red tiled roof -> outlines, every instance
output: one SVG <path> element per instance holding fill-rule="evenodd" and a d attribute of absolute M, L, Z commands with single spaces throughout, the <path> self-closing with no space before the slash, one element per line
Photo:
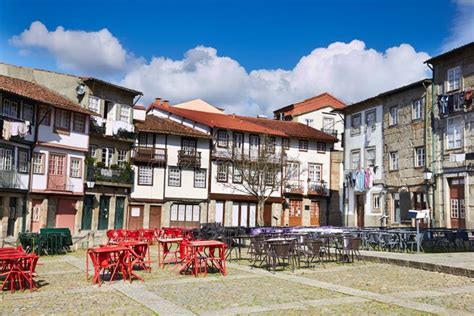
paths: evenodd
<path fill-rule="evenodd" d="M 31 82 L 23 80 L 2 75 L 0 75 L 0 90 L 33 100 L 39 103 L 51 105 L 55 107 L 64 109 L 75 112 L 91 115 L 98 115 L 84 108 L 79 104 L 72 101 L 56 92 L 49 89 L 41 85 Z"/>
<path fill-rule="evenodd" d="M 190 136 L 204 138 L 210 138 L 210 136 L 204 133 L 178 123 L 171 120 L 170 119 L 160 118 L 153 115 L 147 115 L 144 122 L 135 122 L 135 126 L 138 131 L 146 132 L 165 133 L 175 135 L 186 136 Z"/>
<path fill-rule="evenodd" d="M 292 116 L 304 114 L 309 112 L 318 110 L 327 107 L 331 107 L 337 109 L 345 108 L 346 104 L 341 101 L 327 92 L 319 95 L 305 100 L 304 101 L 287 106 L 274 111 L 275 114 L 280 113 L 284 113 L 285 116 Z"/>
<path fill-rule="evenodd" d="M 149 109 L 156 108 L 177 115 L 213 128 L 230 129 L 230 130 L 269 135 L 285 137 L 304 138 L 328 142 L 338 142 L 337 138 L 331 136 L 318 130 L 297 122 L 271 120 L 244 116 L 212 113 L 176 108 L 169 106 L 167 107 L 160 105 L 153 104 Z"/>

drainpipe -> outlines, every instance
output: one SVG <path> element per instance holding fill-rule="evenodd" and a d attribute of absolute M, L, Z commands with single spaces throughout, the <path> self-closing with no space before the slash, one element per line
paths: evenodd
<path fill-rule="evenodd" d="M 435 90 L 434 73 L 434 69 L 430 64 L 426 64 L 432 72 L 431 93 L 432 104 L 431 113 L 431 125 L 432 129 L 431 148 L 431 157 L 430 170 L 432 174 L 433 180 L 431 181 L 436 181 L 437 178 L 435 162 L 436 162 L 435 157 L 435 130 L 434 111 L 436 103 L 435 100 Z M 432 199 L 432 203 L 431 207 L 432 207 L 431 227 L 435 227 L 435 216 L 436 204 L 435 200 L 436 196 L 436 182 L 431 185 L 432 191 L 431 189 L 432 195 L 431 193 Z M 425 120 L 425 136 L 427 131 L 426 126 L 427 117 Z M 441 213 L 440 216 L 441 219 Z"/>

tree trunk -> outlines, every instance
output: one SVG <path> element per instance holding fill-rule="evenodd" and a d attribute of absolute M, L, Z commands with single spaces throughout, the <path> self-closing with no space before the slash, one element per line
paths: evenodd
<path fill-rule="evenodd" d="M 257 224 L 260 226 L 264 226 L 264 212 L 265 200 L 261 201 L 258 201 L 258 206 L 257 215 L 258 213 Z"/>

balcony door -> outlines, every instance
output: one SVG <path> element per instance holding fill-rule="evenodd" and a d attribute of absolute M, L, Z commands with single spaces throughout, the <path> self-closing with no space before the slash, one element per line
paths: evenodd
<path fill-rule="evenodd" d="M 464 178 L 449 179 L 450 210 L 451 228 L 458 228 L 462 229 L 466 228 L 466 218 L 465 205 L 464 182 Z"/>
<path fill-rule="evenodd" d="M 197 145 L 196 139 L 188 138 L 183 138 L 182 141 L 182 150 L 185 155 L 195 156 Z"/>
<path fill-rule="evenodd" d="M 66 184 L 66 155 L 50 153 L 49 157 L 48 180 L 48 189 L 53 190 L 65 190 Z"/>

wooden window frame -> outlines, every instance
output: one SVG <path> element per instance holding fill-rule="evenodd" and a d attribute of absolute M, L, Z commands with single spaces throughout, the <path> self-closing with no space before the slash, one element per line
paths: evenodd
<path fill-rule="evenodd" d="M 299 151 L 303 152 L 307 152 L 308 150 L 309 144 L 308 140 L 300 139 L 299 140 Z M 302 146 L 302 144 L 304 144 L 305 142 L 306 146 Z"/>
<path fill-rule="evenodd" d="M 32 165 L 33 170 L 33 174 L 44 175 L 45 173 L 45 153 L 37 152 L 32 154 L 34 155 L 32 156 L 38 155 L 40 157 L 41 161 L 41 172 L 35 172 L 34 165 L 35 165 L 34 160 L 34 156 L 33 159 L 33 167 Z"/>
<path fill-rule="evenodd" d="M 86 116 L 84 114 L 78 113 L 73 113 L 73 130 L 74 132 L 85 133 L 86 125 Z M 77 129 L 76 126 L 76 118 L 79 118 L 77 117 L 82 117 L 83 119 L 83 124 L 81 129 Z"/>
<path fill-rule="evenodd" d="M 25 174 L 29 173 L 29 151 L 26 149 L 22 148 L 18 148 L 18 164 L 17 169 L 19 173 Z M 20 153 L 22 153 L 26 154 L 26 161 L 24 162 L 26 165 L 26 170 L 22 171 L 20 165 L 21 162 L 20 157 Z"/>
<path fill-rule="evenodd" d="M 243 177 L 244 176 L 240 175 L 240 180 L 237 180 L 236 177 L 236 171 L 239 171 L 238 168 L 235 168 L 235 165 L 232 165 L 232 183 L 237 184 L 242 184 L 243 182 Z"/>
<path fill-rule="evenodd" d="M 141 186 L 153 186 L 154 180 L 154 169 L 152 166 L 148 166 L 140 165 L 139 167 L 138 165 L 137 176 L 137 184 Z M 151 169 L 151 182 L 149 183 L 144 183 L 140 181 L 140 169 L 142 169 L 143 168 L 147 168 Z"/>
<path fill-rule="evenodd" d="M 290 149 L 290 139 L 288 138 L 282 138 L 282 145 L 283 149 L 288 150 Z"/>
<path fill-rule="evenodd" d="M 41 121 L 41 125 L 48 126 L 52 125 L 51 124 L 51 111 L 47 106 L 41 105 L 40 105 L 37 112 L 37 120 L 39 124 Z M 42 119 L 42 111 L 45 111 L 46 114 L 43 120 Z"/>
<path fill-rule="evenodd" d="M 55 108 L 54 121 L 54 132 L 58 133 L 59 132 L 64 132 L 69 133 L 71 128 L 71 118 L 72 112 L 63 109 Z M 60 113 L 67 113 L 69 118 L 68 119 L 68 127 L 64 127 L 60 126 L 57 125 L 58 118 L 58 114 Z"/>
<path fill-rule="evenodd" d="M 207 179 L 207 169 L 201 168 L 195 168 L 194 170 L 193 187 L 196 188 L 204 188 L 204 190 L 207 186 L 207 182 L 206 177 Z M 198 172 L 204 172 L 204 186 L 197 186 L 196 183 L 196 173 Z"/>
<path fill-rule="evenodd" d="M 22 108 L 22 113 L 21 111 L 22 116 L 22 120 L 25 121 L 29 121 L 31 125 L 34 125 L 35 117 L 35 109 L 34 105 L 27 103 L 24 102 Z M 25 108 L 27 107 L 31 107 L 32 114 L 31 116 L 31 120 L 26 120 L 25 117 Z"/>
<path fill-rule="evenodd" d="M 169 166 L 168 171 L 168 186 L 171 187 L 181 187 L 182 183 L 182 172 L 181 168 L 173 166 Z M 179 171 L 179 184 L 177 185 L 173 185 L 170 183 L 171 177 L 171 170 L 174 169 L 175 169 Z"/>
<path fill-rule="evenodd" d="M 398 113 L 398 104 L 397 106 L 393 106 L 389 108 L 389 127 L 393 127 L 398 125 L 399 116 Z M 396 115 L 394 117 L 392 114 L 392 110 L 394 110 L 396 111 Z"/>
<path fill-rule="evenodd" d="M 318 141 L 316 144 L 317 152 L 320 153 L 325 153 L 327 150 L 327 143 Z"/>
<path fill-rule="evenodd" d="M 69 168 L 69 174 L 71 178 L 75 178 L 80 179 L 82 178 L 82 167 L 83 169 L 82 163 L 82 159 L 77 157 L 70 157 Z M 78 161 L 78 175 L 76 176 L 73 175 L 73 161 Z"/>
<path fill-rule="evenodd" d="M 216 171 L 217 176 L 216 178 L 217 182 L 222 183 L 227 183 L 228 181 L 228 167 L 229 167 L 227 162 L 218 162 L 216 166 L 217 168 L 217 173 Z M 220 170 L 219 172 L 220 165 L 221 166 L 225 166 L 226 170 L 225 171 L 225 179 L 219 179 Z"/>
<path fill-rule="evenodd" d="M 229 136 L 227 131 L 225 130 L 219 129 L 217 132 L 217 147 L 222 148 L 228 148 L 229 140 Z M 225 139 L 221 139 L 221 133 L 224 133 L 225 135 Z M 221 141 L 223 142 L 221 145 Z"/>

